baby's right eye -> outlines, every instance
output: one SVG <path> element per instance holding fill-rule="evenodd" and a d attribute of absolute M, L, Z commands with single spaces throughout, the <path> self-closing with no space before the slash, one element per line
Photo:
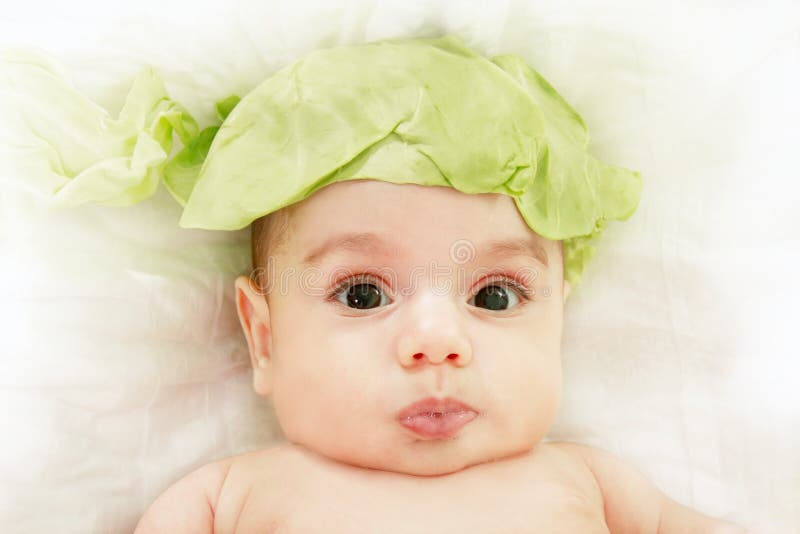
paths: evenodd
<path fill-rule="evenodd" d="M 352 277 L 337 285 L 335 289 L 329 294 L 328 300 L 335 300 L 346 306 L 361 310 L 371 309 L 383 304 L 388 304 L 388 299 L 380 288 L 380 284 L 371 283 L 372 277 Z"/>

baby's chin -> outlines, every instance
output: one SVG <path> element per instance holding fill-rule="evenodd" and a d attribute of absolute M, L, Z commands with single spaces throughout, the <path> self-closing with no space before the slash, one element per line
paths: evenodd
<path fill-rule="evenodd" d="M 371 454 L 365 451 L 342 450 L 330 451 L 315 450 L 305 444 L 304 447 L 323 457 L 351 467 L 412 476 L 425 476 L 432 477 L 449 475 L 489 463 L 521 457 L 529 453 L 535 444 L 521 449 L 494 451 L 490 453 L 484 451 L 470 450 L 454 440 L 444 441 L 440 440 L 416 441 L 412 447 L 390 452 L 386 451 Z"/>

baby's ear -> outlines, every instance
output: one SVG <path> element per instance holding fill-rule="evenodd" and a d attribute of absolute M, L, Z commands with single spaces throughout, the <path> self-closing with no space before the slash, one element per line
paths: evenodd
<path fill-rule="evenodd" d="M 253 385 L 256 392 L 260 395 L 270 395 L 272 388 L 272 379 L 271 375 L 272 367 L 272 340 L 268 306 L 265 297 L 250 277 L 240 275 L 235 282 L 236 305 L 240 322 L 248 344 L 251 365 L 254 371 Z"/>

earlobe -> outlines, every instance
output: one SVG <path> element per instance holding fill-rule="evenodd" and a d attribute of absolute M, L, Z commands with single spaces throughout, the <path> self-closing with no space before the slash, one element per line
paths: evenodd
<path fill-rule="evenodd" d="M 253 370 L 253 387 L 257 394 L 264 396 L 271 394 L 272 388 L 272 373 L 271 360 L 266 356 L 262 355 L 257 357 L 257 365 Z"/>

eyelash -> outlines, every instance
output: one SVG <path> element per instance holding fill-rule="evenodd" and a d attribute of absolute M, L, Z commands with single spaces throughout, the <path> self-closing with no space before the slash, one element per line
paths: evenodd
<path fill-rule="evenodd" d="M 497 273 L 486 275 L 480 282 L 489 281 L 484 285 L 478 285 L 479 289 L 489 285 L 498 285 L 510 287 L 516 291 L 522 301 L 531 301 L 534 297 L 534 292 L 530 289 L 509 276 Z M 380 286 L 384 285 L 383 281 L 373 275 L 366 273 L 351 276 L 337 283 L 334 288 L 327 295 L 326 300 L 331 301 L 337 301 L 337 297 L 341 291 L 351 286 L 366 282 L 375 282 Z M 492 278 L 500 275 L 500 279 Z M 493 282 L 501 282 L 499 285 Z"/>

